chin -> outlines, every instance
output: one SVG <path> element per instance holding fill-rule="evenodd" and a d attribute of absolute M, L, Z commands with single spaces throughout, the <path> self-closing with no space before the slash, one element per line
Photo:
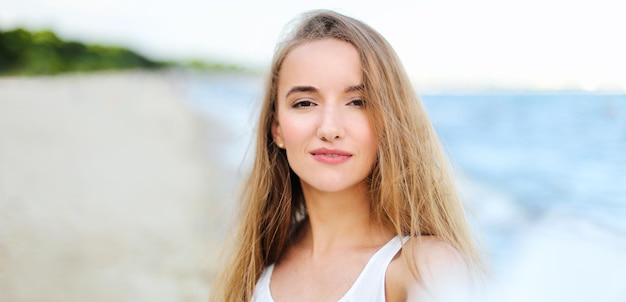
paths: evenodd
<path fill-rule="evenodd" d="M 334 180 L 329 180 L 325 181 L 321 181 L 311 182 L 303 185 L 307 186 L 311 189 L 321 192 L 330 193 L 336 193 L 344 191 L 357 189 L 363 183 L 357 182 L 353 183 L 349 182 Z"/>

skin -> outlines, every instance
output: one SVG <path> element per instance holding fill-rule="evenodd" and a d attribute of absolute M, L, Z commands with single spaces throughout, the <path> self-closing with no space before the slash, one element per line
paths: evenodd
<path fill-rule="evenodd" d="M 298 237 L 275 266 L 270 285 L 274 301 L 337 301 L 348 291 L 372 255 L 395 235 L 392 229 L 375 223 L 371 218 L 367 184 L 366 180 L 376 160 L 377 142 L 363 106 L 361 91 L 363 81 L 359 55 L 352 44 L 337 40 L 327 39 L 305 43 L 295 48 L 286 56 L 279 74 L 277 108 L 277 116 L 273 123 L 272 134 L 277 145 L 284 147 L 291 168 L 300 178 L 309 217 Z M 387 301 L 423 301 L 426 296 L 419 284 L 437 284 L 429 280 L 438 280 L 436 271 L 444 271 L 457 256 L 450 246 L 432 237 L 419 241 L 411 239 L 391 263 L 386 273 L 386 291 Z M 350 155 L 339 164 L 317 160 L 313 151 L 323 147 L 332 150 L 341 149 Z M 422 274 L 426 279 L 419 283 L 408 268 L 403 252 L 418 255 L 418 265 L 425 268 Z"/>

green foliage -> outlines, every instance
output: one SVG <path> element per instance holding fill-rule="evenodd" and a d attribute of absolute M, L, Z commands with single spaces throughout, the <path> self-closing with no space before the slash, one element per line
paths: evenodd
<path fill-rule="evenodd" d="M 79 42 L 61 40 L 51 31 L 47 30 L 36 32 L 30 32 L 20 28 L 8 31 L 0 31 L 0 75 L 29 75 L 56 74 L 64 72 L 104 70 L 112 69 L 155 68 L 167 66 L 168 64 L 151 60 L 125 48 L 96 45 L 86 45 Z"/>
<path fill-rule="evenodd" d="M 213 71 L 238 71 L 240 72 L 244 71 L 244 68 L 240 66 L 232 64 L 227 64 L 216 62 L 208 62 L 200 60 L 192 60 L 182 64 L 182 66 L 193 69 L 204 71 L 210 70 Z"/>

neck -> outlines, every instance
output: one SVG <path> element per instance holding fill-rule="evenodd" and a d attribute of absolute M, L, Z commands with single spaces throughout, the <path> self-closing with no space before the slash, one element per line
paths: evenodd
<path fill-rule="evenodd" d="M 303 184 L 303 192 L 308 214 L 308 224 L 303 231 L 302 246 L 308 249 L 314 254 L 325 254 L 329 252 L 354 248 L 365 248 L 382 244 L 388 241 L 393 235 L 393 231 L 380 225 L 371 215 L 370 202 L 367 186 L 363 184 L 338 192 L 323 192 L 315 190 Z"/>

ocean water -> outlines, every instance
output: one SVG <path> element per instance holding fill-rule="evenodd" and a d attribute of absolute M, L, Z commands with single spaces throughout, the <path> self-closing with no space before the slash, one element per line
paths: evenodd
<path fill-rule="evenodd" d="M 470 221 L 483 238 L 493 271 L 481 301 L 626 301 L 626 95 L 578 93 L 522 93 L 501 91 L 497 93 L 455 94 L 424 94 L 421 98 L 441 141 L 457 171 L 460 190 L 467 205 Z M 246 154 L 252 138 L 261 90 L 261 80 L 256 77 L 205 75 L 198 74 L 182 77 L 191 107 L 208 120 L 219 121 L 228 132 L 227 138 L 207 142 L 213 151 L 217 145 L 223 159 L 223 169 L 245 170 Z"/>
<path fill-rule="evenodd" d="M 476 223 L 484 233 L 493 268 L 494 284 L 482 301 L 626 301 L 626 95 L 570 93 L 500 93 L 495 94 L 423 95 L 422 99 L 437 132 L 452 161 L 461 174 L 459 178 L 462 192 Z"/>

